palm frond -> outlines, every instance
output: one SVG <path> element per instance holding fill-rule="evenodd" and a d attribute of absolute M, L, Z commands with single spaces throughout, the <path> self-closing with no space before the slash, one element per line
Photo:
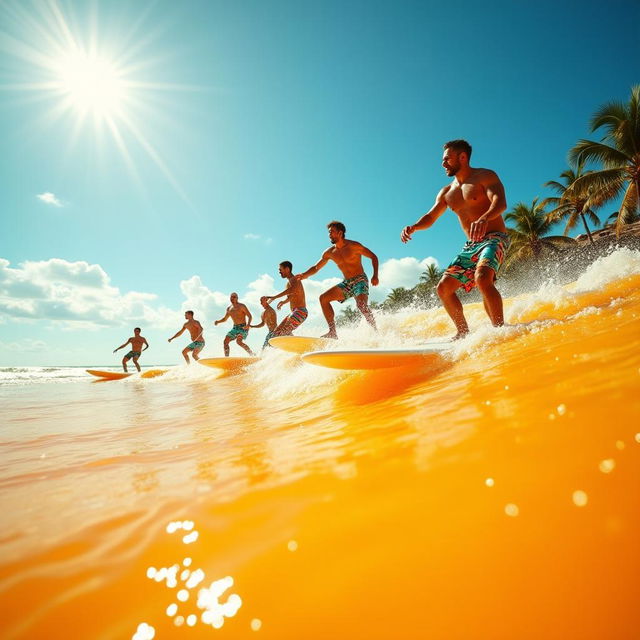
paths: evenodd
<path fill-rule="evenodd" d="M 640 217 L 640 213 L 638 209 L 638 188 L 636 183 L 632 181 L 629 184 L 625 192 L 616 221 L 616 232 L 619 234 L 622 227 L 627 224 L 637 221 Z"/>
<path fill-rule="evenodd" d="M 584 162 L 588 161 L 599 162 L 607 169 L 619 168 L 628 164 L 632 163 L 632 158 L 622 151 L 604 143 L 581 139 L 576 144 L 569 152 L 569 160 L 572 162 Z"/>

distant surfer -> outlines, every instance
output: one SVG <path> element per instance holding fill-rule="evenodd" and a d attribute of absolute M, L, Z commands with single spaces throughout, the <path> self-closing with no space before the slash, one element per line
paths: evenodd
<path fill-rule="evenodd" d="M 301 281 L 292 274 L 292 263 L 289 261 L 284 261 L 279 264 L 279 272 L 280 276 L 288 281 L 288 286 L 281 292 L 273 296 L 268 296 L 267 299 L 270 302 L 284 296 L 284 300 L 281 300 L 277 305 L 278 310 L 288 302 L 290 306 L 290 312 L 282 322 L 275 328 L 274 336 L 284 336 L 291 335 L 295 329 L 297 329 L 308 316 L 308 311 L 306 307 L 306 301 L 305 292 Z"/>
<path fill-rule="evenodd" d="M 222 323 L 231 318 L 234 324 L 232 328 L 225 336 L 223 343 L 225 357 L 228 357 L 230 353 L 229 343 L 233 340 L 251 356 L 255 355 L 248 345 L 244 344 L 244 340 L 248 335 L 252 316 L 246 305 L 238 301 L 238 294 L 233 292 L 230 296 L 231 305 L 227 308 L 225 316 L 215 322 L 216 327 L 220 323 Z"/>
<path fill-rule="evenodd" d="M 318 272 L 329 260 L 333 260 L 341 271 L 344 277 L 342 282 L 323 293 L 319 298 L 322 310 L 330 330 L 321 337 L 328 338 L 337 338 L 332 301 L 337 301 L 341 303 L 353 296 L 358 308 L 369 324 L 376 330 L 375 320 L 368 305 L 369 281 L 362 265 L 362 256 L 367 257 L 372 261 L 373 273 L 370 281 L 373 286 L 378 285 L 378 258 L 374 253 L 357 241 L 345 239 L 346 229 L 344 223 L 334 220 L 327 224 L 331 246 L 322 255 L 321 259 L 312 267 L 295 277 L 300 280 L 304 279 Z"/>
<path fill-rule="evenodd" d="M 454 340 L 466 336 L 469 331 L 461 303 L 456 292 L 461 286 L 468 292 L 476 285 L 482 295 L 485 309 L 493 325 L 497 327 L 504 324 L 502 297 L 495 286 L 497 274 L 504 260 L 510 241 L 502 216 L 507 207 L 504 188 L 496 173 L 490 169 L 472 168 L 469 164 L 472 148 L 466 140 L 452 140 L 443 145 L 444 150 L 442 164 L 448 176 L 454 176 L 453 181 L 438 192 L 434 206 L 414 224 L 404 227 L 401 233 L 401 241 L 407 243 L 415 231 L 429 228 L 449 208 L 457 214 L 463 230 L 468 238 L 462 250 L 445 271 L 437 286 L 437 293 L 457 330 Z"/>
<path fill-rule="evenodd" d="M 275 310 L 270 306 L 268 296 L 261 296 L 260 302 L 264 310 L 261 316 L 261 320 L 260 324 L 253 325 L 249 325 L 249 328 L 260 328 L 266 325 L 268 329 L 268 331 L 262 348 L 263 350 L 269 346 L 269 339 L 274 336 L 277 325 L 277 315 Z"/>
<path fill-rule="evenodd" d="M 181 330 L 167 340 L 169 342 L 178 337 L 186 330 L 189 332 L 192 341 L 188 346 L 183 349 L 182 354 L 188 364 L 190 364 L 189 353 L 191 351 L 193 359 L 197 361 L 201 352 L 205 345 L 203 334 L 203 328 L 200 322 L 194 319 L 194 312 L 188 309 L 184 315 L 186 321 Z"/>
<path fill-rule="evenodd" d="M 141 329 L 136 327 L 134 330 L 134 336 L 129 338 L 126 342 L 114 350 L 113 353 L 115 353 L 119 350 L 122 349 L 128 345 L 131 345 L 131 350 L 123 357 L 122 364 L 124 371 L 127 372 L 127 363 L 129 359 L 133 359 L 133 362 L 138 372 L 142 371 L 137 361 L 144 350 L 148 349 L 149 345 L 146 339 L 141 335 Z"/>

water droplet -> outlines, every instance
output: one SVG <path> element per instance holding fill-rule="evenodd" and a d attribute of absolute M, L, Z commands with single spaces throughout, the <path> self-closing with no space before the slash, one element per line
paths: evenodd
<path fill-rule="evenodd" d="M 293 540 L 291 540 L 287 543 L 287 547 L 289 551 L 294 552 L 298 549 L 298 545 L 297 541 Z"/>
<path fill-rule="evenodd" d="M 599 467 L 600 471 L 604 473 L 610 473 L 615 468 L 616 464 L 614 459 L 605 459 L 600 462 Z"/>
<path fill-rule="evenodd" d="M 566 406 L 567 405 L 563 404 L 558 405 L 557 410 L 558 415 L 563 416 L 565 415 L 566 411 Z"/>
<path fill-rule="evenodd" d="M 577 490 L 573 492 L 572 498 L 575 505 L 579 507 L 582 507 L 586 505 L 588 501 L 587 493 L 581 490 Z"/>
<path fill-rule="evenodd" d="M 176 615 L 178 609 L 178 605 L 176 603 L 172 603 L 167 607 L 166 611 L 166 615 L 170 617 L 172 617 Z"/>
<path fill-rule="evenodd" d="M 253 631 L 258 631 L 260 630 L 262 626 L 262 621 L 259 619 L 255 618 L 251 620 L 250 626 Z"/>
<path fill-rule="evenodd" d="M 508 503 L 505 507 L 505 514 L 511 517 L 517 517 L 519 514 L 519 508 L 516 504 L 510 503 Z"/>
<path fill-rule="evenodd" d="M 617 441 L 616 441 L 615 445 L 618 450 L 622 450 L 625 448 L 625 444 L 623 441 L 619 440 Z"/>
<path fill-rule="evenodd" d="M 486 478 L 485 481 L 485 485 L 488 487 L 493 487 L 495 483 L 493 478 Z"/>

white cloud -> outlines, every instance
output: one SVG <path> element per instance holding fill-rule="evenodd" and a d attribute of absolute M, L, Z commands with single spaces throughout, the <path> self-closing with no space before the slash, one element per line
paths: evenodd
<path fill-rule="evenodd" d="M 436 259 L 432 257 L 428 257 L 420 260 L 414 257 L 404 257 L 399 259 L 392 258 L 384 262 L 380 267 L 379 272 L 380 286 L 376 288 L 372 288 L 372 295 L 375 291 L 378 295 L 373 296 L 378 300 L 383 299 L 393 288 L 400 287 L 412 288 L 420 281 L 420 277 L 425 270 L 432 264 L 438 266 Z"/>
<path fill-rule="evenodd" d="M 273 240 L 271 237 L 264 237 L 258 234 L 251 233 L 247 233 L 243 235 L 244 240 L 255 241 L 260 241 L 267 245 L 272 244 Z"/>
<path fill-rule="evenodd" d="M 27 338 L 18 341 L 10 342 L 0 342 L 0 351 L 21 352 L 40 352 L 48 348 L 48 346 L 44 341 Z"/>
<path fill-rule="evenodd" d="M 0 258 L 0 315 L 22 320 L 49 320 L 64 323 L 73 323 L 76 328 L 81 326 L 94 329 L 106 326 L 121 326 L 135 321 L 164 327 L 174 324 L 177 313 L 161 306 L 154 306 L 157 296 L 153 294 L 133 291 L 124 294 L 110 283 L 110 279 L 100 265 L 87 263 L 83 261 L 71 262 L 57 258 L 44 261 L 27 261 L 12 269 L 8 260 Z"/>
<path fill-rule="evenodd" d="M 52 205 L 56 207 L 62 207 L 63 205 L 61 201 L 54 194 L 50 192 L 43 192 L 45 193 L 35 195 L 37 198 L 48 205 Z"/>

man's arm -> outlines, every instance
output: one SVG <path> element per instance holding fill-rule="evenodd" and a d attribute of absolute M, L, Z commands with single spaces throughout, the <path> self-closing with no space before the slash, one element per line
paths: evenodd
<path fill-rule="evenodd" d="M 313 266 L 306 271 L 301 274 L 298 274 L 294 276 L 297 280 L 301 280 L 305 279 L 318 272 L 322 268 L 326 265 L 329 260 L 329 256 L 330 248 L 324 252 L 320 260 Z"/>
<path fill-rule="evenodd" d="M 229 312 L 230 308 L 227 308 L 226 312 L 224 317 L 220 319 L 215 321 L 214 324 L 215 325 L 217 326 L 220 323 L 222 323 L 226 321 L 229 317 Z"/>
<path fill-rule="evenodd" d="M 254 325 L 249 325 L 249 328 L 260 328 L 264 326 L 265 324 L 265 316 L 267 312 L 265 312 L 267 311 L 263 312 L 261 316 L 261 320 L 260 324 Z"/>
<path fill-rule="evenodd" d="M 180 331 L 175 334 L 175 335 L 168 339 L 168 342 L 170 342 L 174 339 L 180 336 L 185 330 L 187 326 L 187 323 L 185 323 Z"/>
<path fill-rule="evenodd" d="M 250 327 L 250 324 L 252 320 L 252 315 L 247 306 L 243 305 L 246 316 L 246 320 L 245 325 L 247 329 Z"/>
<path fill-rule="evenodd" d="M 483 181 L 490 204 L 486 212 L 470 225 L 470 230 L 471 240 L 476 241 L 480 241 L 485 236 L 488 222 L 501 216 L 507 208 L 506 198 L 504 188 L 499 178 L 495 172 L 491 171 L 487 171 L 486 181 Z"/>
<path fill-rule="evenodd" d="M 145 345 L 143 349 L 141 350 L 143 351 L 149 348 L 149 344 L 145 338 L 144 341 L 144 345 Z"/>
<path fill-rule="evenodd" d="M 267 300 L 271 302 L 283 296 L 287 296 L 291 293 L 292 289 L 292 285 L 286 288 L 286 289 L 279 293 L 275 295 L 271 296 L 266 296 Z"/>
<path fill-rule="evenodd" d="M 379 261 L 377 255 L 363 245 L 361 245 L 361 255 L 371 259 L 373 268 L 373 274 L 371 278 L 371 283 L 373 286 L 377 286 L 379 282 L 378 275 L 378 267 Z"/>
<path fill-rule="evenodd" d="M 123 344 L 113 351 L 113 353 L 114 353 L 128 345 L 131 341 L 131 339 L 128 340 L 128 341 Z"/>
<path fill-rule="evenodd" d="M 415 223 L 404 227 L 401 233 L 401 239 L 403 243 L 408 242 L 415 231 L 426 229 L 433 225 L 438 218 L 446 211 L 447 205 L 445 200 L 445 196 L 450 186 L 446 186 L 437 194 L 435 203 L 432 208 Z"/>

